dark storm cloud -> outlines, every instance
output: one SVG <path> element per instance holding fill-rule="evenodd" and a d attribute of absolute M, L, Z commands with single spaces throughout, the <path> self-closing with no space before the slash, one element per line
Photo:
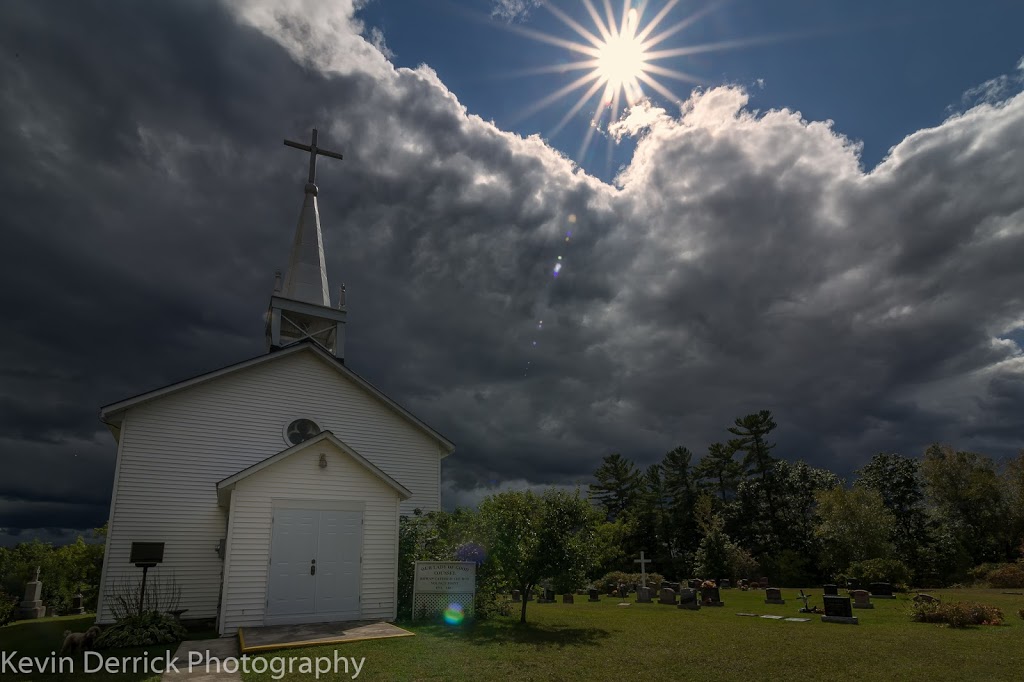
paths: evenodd
<path fill-rule="evenodd" d="M 693 97 L 681 116 L 641 109 L 622 128 L 643 138 L 615 188 L 586 176 L 540 139 L 511 136 L 466 111 L 429 68 L 394 69 L 361 34 L 350 4 L 289 1 L 274 3 L 6 3 L 0 9 L 0 57 L 14 66 L 2 88 L 0 194 L 4 259 L 0 300 L 7 322 L 0 365 L 0 527 L 62 533 L 103 523 L 112 480 L 114 441 L 95 417 L 101 405 L 263 352 L 262 319 L 275 269 L 284 265 L 301 199 L 306 160 L 279 141 L 320 127 L 322 143 L 346 155 L 317 165 L 331 285 L 348 284 L 350 365 L 459 445 L 444 470 L 446 503 L 471 503 L 487 490 L 521 485 L 585 483 L 601 455 L 618 449 L 646 464 L 681 442 L 699 453 L 738 415 L 766 407 L 776 411 L 780 454 L 849 472 L 879 449 L 915 453 L 935 438 L 1001 455 L 1019 446 L 1024 364 L 1017 344 L 1000 338 L 1024 324 L 1024 214 L 1023 97 L 980 107 L 907 139 L 870 173 L 860 168 L 857 145 L 793 112 L 745 113 L 743 91 L 723 87 Z M 559 254 L 565 267 L 556 280 L 551 271 Z"/>

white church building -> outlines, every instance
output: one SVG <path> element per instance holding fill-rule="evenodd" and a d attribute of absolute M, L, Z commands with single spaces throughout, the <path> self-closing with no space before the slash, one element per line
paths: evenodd
<path fill-rule="evenodd" d="M 113 623 L 112 601 L 142 577 L 136 564 L 143 552 L 162 559 L 149 573 L 149 581 L 173 579 L 181 593 L 179 606 L 185 619 L 216 619 L 220 634 L 229 635 L 246 626 L 396 618 L 399 515 L 440 509 L 440 462 L 455 446 L 345 365 L 344 354 L 346 307 L 343 287 L 332 305 L 326 270 L 315 183 L 316 156 L 342 157 L 317 147 L 316 129 L 311 144 L 284 143 L 311 153 L 309 176 L 285 278 L 277 278 L 265 324 L 268 353 L 102 407 L 100 417 L 117 441 L 117 456 L 96 622 Z"/>

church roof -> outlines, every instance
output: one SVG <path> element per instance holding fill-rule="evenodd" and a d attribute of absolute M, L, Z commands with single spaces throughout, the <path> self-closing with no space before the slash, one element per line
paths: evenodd
<path fill-rule="evenodd" d="M 356 461 L 398 493 L 402 500 L 409 499 L 413 493 L 393 479 L 344 442 L 339 439 L 330 431 L 324 431 L 316 436 L 279 452 L 218 482 L 217 490 L 221 503 L 227 503 L 227 493 L 231 491 L 238 482 L 296 453 L 325 442 L 329 442 Z"/>
<path fill-rule="evenodd" d="M 454 444 L 356 373 L 313 341 L 306 340 L 298 342 L 280 350 L 209 372 L 128 398 L 102 407 L 100 411 L 100 419 L 111 428 L 116 428 L 126 410 L 226 375 L 245 370 L 251 367 L 302 352 L 312 352 L 324 360 L 338 372 L 362 388 L 380 401 L 387 407 L 440 444 L 445 451 L 442 457 L 451 454 L 455 448 Z"/>

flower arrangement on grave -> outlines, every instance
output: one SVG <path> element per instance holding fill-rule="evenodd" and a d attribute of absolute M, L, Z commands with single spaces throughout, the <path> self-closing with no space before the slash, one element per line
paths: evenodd
<path fill-rule="evenodd" d="M 701 589 L 711 589 L 717 587 L 715 581 L 711 580 L 704 580 L 701 584 Z"/>

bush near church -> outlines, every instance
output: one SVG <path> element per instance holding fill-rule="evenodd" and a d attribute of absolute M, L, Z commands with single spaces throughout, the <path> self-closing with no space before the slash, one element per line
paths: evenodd
<path fill-rule="evenodd" d="M 1 627 L 13 621 L 17 602 L 16 598 L 7 594 L 2 590 L 0 590 L 0 627 Z"/>
<path fill-rule="evenodd" d="M 172 643 L 184 640 L 187 635 L 186 629 L 171 615 L 154 611 L 147 611 L 127 616 L 102 631 L 95 643 L 96 649 L 107 649 L 148 646 L 165 643 Z"/>

